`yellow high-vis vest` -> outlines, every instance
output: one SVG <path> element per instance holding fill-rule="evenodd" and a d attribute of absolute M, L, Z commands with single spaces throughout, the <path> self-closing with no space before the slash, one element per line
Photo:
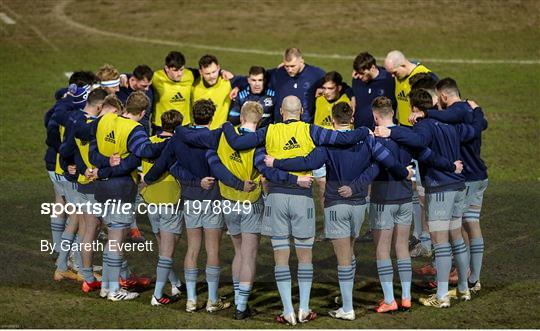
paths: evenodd
<path fill-rule="evenodd" d="M 221 77 L 219 77 L 215 85 L 208 87 L 205 86 L 202 76 L 194 85 L 192 92 L 193 103 L 202 99 L 210 99 L 215 104 L 216 108 L 211 124 L 209 128 L 211 130 L 221 127 L 222 124 L 227 121 L 229 111 L 231 102 L 229 95 L 232 89 L 230 81 L 225 80 Z"/>
<path fill-rule="evenodd" d="M 166 172 L 154 183 L 144 187 L 140 192 L 146 203 L 168 203 L 177 204 L 180 198 L 181 189 L 179 184 L 173 176 L 168 172 Z M 155 160 L 147 159 L 142 159 L 142 173 L 146 175 L 153 165 Z M 156 135 L 149 138 L 152 143 L 159 143 L 164 141 L 168 138 L 163 138 Z"/>
<path fill-rule="evenodd" d="M 224 198 L 235 201 L 243 201 L 248 200 L 253 203 L 259 199 L 261 194 L 260 173 L 254 168 L 254 157 L 255 149 L 253 149 L 242 151 L 235 151 L 228 143 L 224 134 L 222 134 L 217 151 L 218 156 L 225 167 L 238 178 L 244 181 L 247 180 L 252 180 L 257 184 L 257 188 L 251 192 L 240 191 L 226 185 L 219 181 L 220 191 L 221 194 Z"/>
<path fill-rule="evenodd" d="M 427 73 L 432 71 L 423 66 L 424 65 L 418 64 L 407 77 L 401 80 L 395 78 L 395 94 L 397 102 L 397 116 L 398 120 L 401 125 L 412 126 L 408 121 L 411 111 L 409 99 L 409 94 L 411 89 L 411 85 L 409 79 L 416 74 L 421 73 Z"/>
<path fill-rule="evenodd" d="M 184 69 L 183 76 L 179 82 L 171 81 L 163 69 L 155 72 L 151 83 L 155 93 L 155 109 L 152 120 L 153 124 L 160 127 L 162 126 L 161 119 L 161 115 L 168 110 L 178 110 L 183 116 L 183 124 L 186 125 L 191 123 L 191 94 L 194 81 L 194 77 L 192 71 L 188 69 Z"/>
<path fill-rule="evenodd" d="M 323 127 L 323 128 L 333 130 L 332 117 L 332 108 L 336 103 L 343 102 L 350 104 L 350 100 L 346 94 L 342 94 L 338 99 L 330 103 L 324 96 L 320 96 L 316 98 L 314 124 Z"/>
<path fill-rule="evenodd" d="M 266 148 L 267 154 L 279 159 L 291 158 L 301 156 L 306 157 L 315 147 L 315 146 L 310 135 L 310 125 L 300 121 L 292 121 L 294 122 L 284 123 L 270 124 L 267 130 L 266 139 Z M 304 171 L 302 172 L 290 172 L 291 174 L 299 176 L 307 175 L 311 175 L 313 171 Z"/>

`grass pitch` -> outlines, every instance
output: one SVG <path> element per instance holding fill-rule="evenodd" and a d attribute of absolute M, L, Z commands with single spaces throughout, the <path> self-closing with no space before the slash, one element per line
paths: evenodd
<path fill-rule="evenodd" d="M 39 249 L 39 241 L 50 237 L 49 218 L 40 214 L 40 203 L 53 201 L 52 187 L 47 177 L 42 159 L 45 149 L 42 116 L 52 104 L 54 91 L 68 82 L 63 73 L 80 69 L 94 70 L 109 62 L 125 73 L 143 62 L 158 70 L 169 50 L 183 51 L 189 67 L 196 67 L 198 58 L 205 53 L 217 54 L 223 68 L 244 75 L 252 64 L 274 67 L 280 62 L 282 49 L 298 46 L 306 53 L 306 62 L 350 76 L 353 55 L 366 50 L 381 59 L 390 49 L 401 49 L 407 56 L 420 60 L 441 77 L 456 78 L 464 97 L 476 100 L 484 109 L 490 125 L 483 138 L 483 157 L 489 168 L 490 184 L 485 196 L 482 219 L 486 250 L 482 275 L 483 292 L 470 302 L 456 304 L 444 311 L 421 307 L 415 300 L 412 312 L 387 316 L 369 311 L 382 295 L 376 276 L 373 244 L 357 244 L 356 254 L 359 261 L 354 297 L 357 321 L 336 321 L 326 316 L 334 296 L 339 293 L 331 244 L 325 242 L 316 244 L 314 258 L 315 273 L 311 307 L 322 317 L 306 326 L 316 328 L 538 328 L 540 252 L 538 245 L 540 230 L 536 222 L 539 214 L 540 171 L 538 154 L 540 50 L 540 6 L 535 1 L 445 2 L 302 2 L 148 1 L 119 1 L 35 2 L 14 0 L 0 2 L 0 10 L 17 22 L 11 25 L 0 22 L 0 201 L 2 206 L 0 256 L 4 269 L 0 276 L 0 327 L 65 328 L 266 328 L 282 327 L 272 321 L 282 306 L 273 279 L 271 249 L 267 240 L 262 240 L 256 284 L 250 303 L 261 313 L 247 321 L 231 321 L 232 310 L 210 315 L 203 312 L 188 314 L 183 311 L 185 300 L 166 308 L 149 306 L 151 291 L 144 292 L 139 300 L 118 304 L 102 301 L 96 294 L 82 295 L 77 284 L 52 282 L 53 260 Z M 158 252 L 128 255 L 135 272 L 153 275 Z M 224 236 L 222 284 L 221 293 L 231 298 L 232 288 L 229 281 L 232 245 Z M 179 272 L 185 247 L 185 237 L 175 255 L 175 268 Z M 150 240 L 151 233 L 148 222 L 140 216 L 139 225 Z M 421 290 L 413 290 L 413 300 L 424 294 Z M 199 298 L 206 298 L 206 290 L 201 286 Z M 416 266 L 426 262 L 414 260 Z"/>

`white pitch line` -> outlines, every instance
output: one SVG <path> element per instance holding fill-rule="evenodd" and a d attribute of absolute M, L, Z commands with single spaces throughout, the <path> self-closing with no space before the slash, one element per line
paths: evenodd
<path fill-rule="evenodd" d="M 11 15 L 17 18 L 23 25 L 27 25 L 44 43 L 51 47 L 54 51 L 59 52 L 60 52 L 59 48 L 50 41 L 38 28 L 31 24 L 24 21 L 21 16 L 14 11 L 9 8 L 5 3 L 2 3 L 2 7 L 4 7 L 7 11 L 11 13 Z"/>
<path fill-rule="evenodd" d="M 57 3 L 52 12 L 56 19 L 62 22 L 91 34 L 99 35 L 152 44 L 200 49 L 218 51 L 237 53 L 276 56 L 280 56 L 284 53 L 281 51 L 273 51 L 257 49 L 250 49 L 210 45 L 175 42 L 165 40 L 145 38 L 122 34 L 114 32 L 100 30 L 96 28 L 79 23 L 74 21 L 65 14 L 65 7 L 74 0 L 65 0 Z M 422 62 L 429 63 L 470 64 L 508 64 L 531 65 L 540 64 L 540 60 L 495 60 L 473 59 L 450 59 L 428 58 L 423 58 Z M 354 59 L 355 55 L 328 54 L 312 53 L 303 53 L 307 57 L 329 59 L 350 60 Z M 384 60 L 384 57 L 376 57 L 377 60 Z"/>
<path fill-rule="evenodd" d="M 73 73 L 74 72 L 64 72 L 64 76 L 68 78 L 70 78 Z"/>
<path fill-rule="evenodd" d="M 11 25 L 16 24 L 16 21 L 11 18 L 6 14 L 2 12 L 0 12 L 0 19 L 6 24 Z"/>

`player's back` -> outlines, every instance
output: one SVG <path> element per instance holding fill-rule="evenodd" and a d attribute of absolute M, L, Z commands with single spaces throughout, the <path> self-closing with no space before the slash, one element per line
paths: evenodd
<path fill-rule="evenodd" d="M 461 158 L 460 150 L 461 140 L 458 131 L 454 125 L 448 124 L 432 119 L 423 119 L 415 125 L 415 129 L 419 128 L 424 131 L 431 131 L 431 140 L 428 146 L 435 154 L 445 158 L 452 162 Z M 420 166 L 421 177 L 427 192 L 437 192 L 456 189 L 460 189 L 464 187 L 464 179 L 463 175 L 452 172 L 440 170 L 422 163 Z"/>
<path fill-rule="evenodd" d="M 326 168 L 327 174 L 326 178 L 325 205 L 327 207 L 337 203 L 342 203 L 345 201 L 353 202 L 354 201 L 364 201 L 367 194 L 368 185 L 362 185 L 350 198 L 344 199 L 339 195 L 338 190 L 340 187 L 345 185 L 349 186 L 360 174 L 371 166 L 372 161 L 370 149 L 366 141 L 362 141 L 357 144 L 349 147 L 326 147 L 327 155 Z"/>
<path fill-rule="evenodd" d="M 206 155 L 206 149 L 198 148 L 188 144 L 183 141 L 176 133 L 168 144 L 173 144 L 176 158 L 178 165 L 188 171 L 195 176 L 201 179 L 205 177 L 214 177 L 210 169 Z M 219 187 L 217 183 L 209 190 L 203 189 L 199 184 L 195 185 L 182 185 L 182 198 L 190 200 L 214 200 L 220 198 Z M 188 131 L 201 130 L 209 130 L 206 128 L 198 128 L 190 126 L 191 127 L 184 127 L 184 130 Z"/>
<path fill-rule="evenodd" d="M 379 204 L 399 204 L 412 201 L 412 181 L 405 179 L 397 179 L 388 171 L 379 166 L 379 172 L 373 183 L 371 188 L 370 201 Z M 405 165 L 409 164 L 412 159 L 412 153 L 408 148 L 400 145 L 390 138 L 376 138 L 377 141 L 389 150 L 392 155 L 400 164 Z"/>

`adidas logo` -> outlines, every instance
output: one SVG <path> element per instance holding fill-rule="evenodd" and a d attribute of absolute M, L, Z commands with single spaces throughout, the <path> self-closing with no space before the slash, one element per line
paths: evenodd
<path fill-rule="evenodd" d="M 185 100 L 181 93 L 179 92 L 178 92 L 171 98 L 170 102 L 173 103 L 178 102 L 185 101 Z"/>
<path fill-rule="evenodd" d="M 330 115 L 328 116 L 327 117 L 323 119 L 322 124 L 324 126 L 332 126 L 332 120 Z"/>
<path fill-rule="evenodd" d="M 403 90 L 397 95 L 397 98 L 404 101 L 408 101 L 408 97 Z"/>
<path fill-rule="evenodd" d="M 115 144 L 115 139 L 114 130 L 112 131 L 108 134 L 105 137 L 105 141 Z"/>
<path fill-rule="evenodd" d="M 292 137 L 285 145 L 283 148 L 283 150 L 289 150 L 297 148 L 300 148 L 300 146 L 295 138 L 296 137 Z"/>
<path fill-rule="evenodd" d="M 234 161 L 241 163 L 242 163 L 242 160 L 239 152 L 237 151 L 236 151 L 230 155 L 229 158 Z"/>

